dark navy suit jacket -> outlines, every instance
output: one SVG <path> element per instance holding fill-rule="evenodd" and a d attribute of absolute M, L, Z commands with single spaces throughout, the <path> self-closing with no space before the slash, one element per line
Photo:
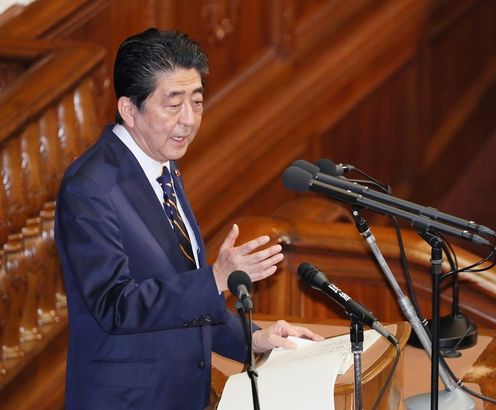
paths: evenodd
<path fill-rule="evenodd" d="M 95 410 L 126 409 L 203 409 L 209 401 L 211 350 L 239 361 L 245 361 L 246 352 L 240 320 L 226 310 L 224 296 L 218 294 L 211 267 L 206 264 L 203 241 L 179 180 L 175 181 L 176 191 L 199 244 L 200 269 L 188 270 L 178 247 L 177 239 L 151 186 L 135 157 L 108 127 L 96 144 L 68 168 L 62 183 L 57 203 L 55 238 L 61 258 L 67 295 L 69 318 L 69 339 L 66 386 L 66 408 Z"/>

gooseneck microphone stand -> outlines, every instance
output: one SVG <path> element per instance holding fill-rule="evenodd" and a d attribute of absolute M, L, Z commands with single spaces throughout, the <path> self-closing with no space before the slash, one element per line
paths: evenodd
<path fill-rule="evenodd" d="M 410 300 L 402 291 L 378 246 L 375 238 L 366 220 L 361 217 L 356 207 L 353 213 L 358 230 L 369 246 L 380 267 L 397 297 L 398 303 L 403 313 L 411 325 L 425 351 L 432 360 L 431 371 L 435 368 L 435 372 L 436 376 L 434 381 L 431 380 L 431 390 L 435 382 L 435 395 L 437 395 L 437 380 L 439 376 L 446 389 L 431 401 L 431 407 L 435 402 L 441 405 L 440 409 L 475 410 L 475 405 L 472 399 L 453 381 L 444 367 L 439 364 L 439 356 L 434 355 L 437 359 L 433 360 L 433 347 L 428 333 L 427 322 L 425 319 L 421 322 Z M 406 399 L 407 410 L 425 410 L 429 408 L 429 401 L 432 395 L 430 394 L 422 394 Z M 436 253 L 432 258 L 440 259 Z M 440 291 L 437 285 L 437 290 L 433 289 L 433 293 Z M 439 299 L 436 296 L 437 304 Z"/>
<path fill-rule="evenodd" d="M 250 379 L 252 392 L 253 406 L 254 410 L 260 410 L 257 379 L 258 375 L 255 364 L 255 358 L 253 350 L 252 335 L 251 329 L 252 327 L 251 310 L 247 310 L 247 312 L 245 312 L 245 308 L 242 302 L 238 300 L 235 305 L 235 307 L 241 319 L 248 351 L 247 368 L 247 373 Z M 245 313 L 248 313 L 248 318 L 247 318 Z"/>
<path fill-rule="evenodd" d="M 362 410 L 362 378 L 361 355 L 363 351 L 363 344 L 364 338 L 363 331 L 363 327 L 359 319 L 355 315 L 351 314 L 350 317 L 351 319 L 350 332 L 351 350 L 353 354 L 354 362 L 354 410 Z"/>

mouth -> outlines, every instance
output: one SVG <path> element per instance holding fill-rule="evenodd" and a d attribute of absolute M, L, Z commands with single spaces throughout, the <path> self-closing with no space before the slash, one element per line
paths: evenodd
<path fill-rule="evenodd" d="M 188 140 L 187 136 L 174 136 L 170 138 L 172 141 L 178 144 L 183 144 L 188 141 Z"/>

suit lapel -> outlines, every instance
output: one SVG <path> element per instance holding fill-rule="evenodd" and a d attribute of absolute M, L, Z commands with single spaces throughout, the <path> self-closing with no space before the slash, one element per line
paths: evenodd
<path fill-rule="evenodd" d="M 163 208 L 157 198 L 155 193 L 141 167 L 135 157 L 119 139 L 119 138 L 112 133 L 109 143 L 113 150 L 116 151 L 117 156 L 120 160 L 117 182 L 129 202 L 150 232 L 154 237 L 177 269 L 179 271 L 187 270 L 182 256 L 178 250 L 177 238 L 165 215 Z"/>

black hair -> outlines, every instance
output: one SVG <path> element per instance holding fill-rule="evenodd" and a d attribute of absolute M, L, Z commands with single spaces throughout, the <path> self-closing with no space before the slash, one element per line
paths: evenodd
<path fill-rule="evenodd" d="M 157 85 L 157 74 L 173 71 L 177 68 L 196 69 L 200 75 L 203 83 L 208 73 L 208 60 L 206 54 L 200 49 L 199 45 L 186 34 L 175 31 L 161 31 L 155 28 L 151 28 L 143 32 L 127 38 L 119 47 L 114 66 L 114 87 L 117 99 L 123 96 L 128 97 L 137 108 L 141 111 L 146 100 L 154 91 Z M 116 116 L 116 122 L 123 125 L 123 120 L 117 109 Z"/>

